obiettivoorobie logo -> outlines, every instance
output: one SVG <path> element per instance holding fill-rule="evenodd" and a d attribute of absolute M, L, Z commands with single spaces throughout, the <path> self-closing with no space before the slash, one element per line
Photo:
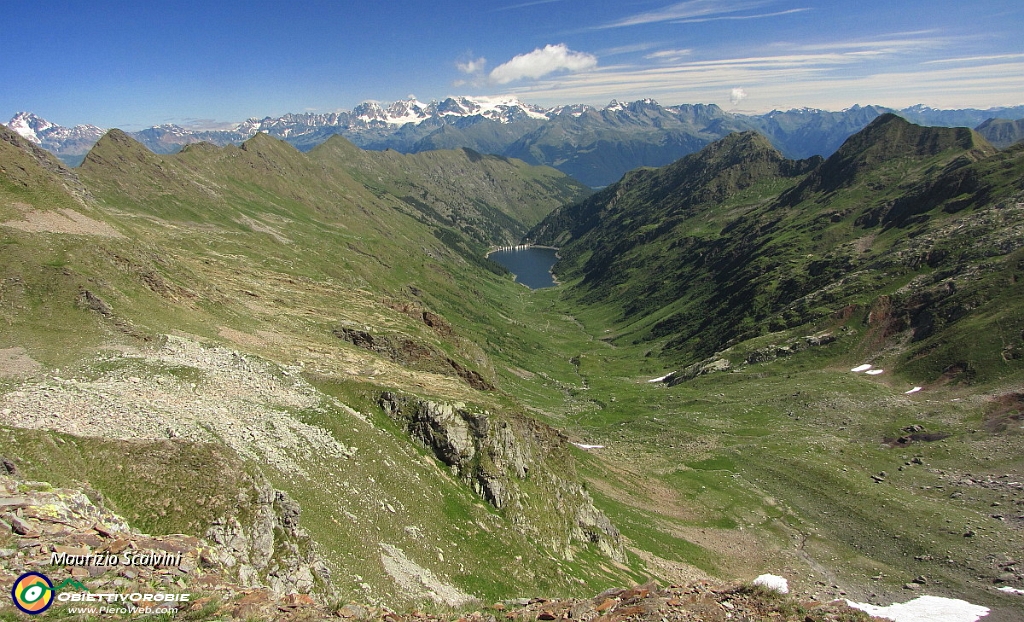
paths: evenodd
<path fill-rule="evenodd" d="M 16 607 L 22 611 L 31 615 L 41 614 L 51 606 L 55 597 L 55 591 L 52 583 L 48 577 L 40 573 L 34 572 L 29 572 L 20 576 L 12 586 L 11 596 Z"/>
<path fill-rule="evenodd" d="M 66 579 L 55 587 L 46 575 L 36 572 L 29 572 L 20 576 L 12 586 L 11 596 L 15 606 L 22 611 L 31 615 L 36 615 L 44 612 L 52 605 L 58 591 L 63 588 L 69 586 L 83 590 L 89 591 L 84 585 L 73 579 Z"/>
<path fill-rule="evenodd" d="M 116 606 L 99 607 L 98 611 L 92 610 L 87 613 L 174 613 L 177 609 L 177 604 L 191 601 L 191 594 L 185 593 L 174 594 L 154 593 L 91 593 L 87 587 L 73 578 L 66 579 L 55 587 L 52 582 L 46 575 L 36 572 L 29 572 L 20 576 L 12 586 L 11 594 L 12 600 L 18 609 L 31 615 L 40 614 L 48 610 L 55 600 L 72 603 L 98 603 Z M 62 589 L 69 586 L 80 591 L 60 593 Z"/>

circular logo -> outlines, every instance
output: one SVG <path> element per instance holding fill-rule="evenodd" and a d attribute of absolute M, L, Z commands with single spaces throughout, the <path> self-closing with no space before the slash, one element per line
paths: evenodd
<path fill-rule="evenodd" d="M 42 613 L 50 607 L 54 599 L 55 594 L 52 583 L 45 575 L 35 572 L 29 572 L 20 576 L 15 582 L 12 588 L 11 594 L 13 602 L 21 611 L 33 615 Z"/>

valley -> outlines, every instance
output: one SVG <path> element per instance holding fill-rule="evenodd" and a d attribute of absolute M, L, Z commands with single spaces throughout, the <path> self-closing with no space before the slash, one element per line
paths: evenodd
<path fill-rule="evenodd" d="M 539 412 L 582 444 L 604 446 L 585 452 L 584 473 L 594 487 L 594 495 L 633 546 L 659 557 L 644 561 L 678 582 L 703 576 L 773 573 L 785 576 L 802 592 L 825 599 L 846 597 L 863 602 L 898 602 L 914 590 L 992 604 L 991 588 L 1020 544 L 1020 519 L 1007 521 L 1000 507 L 1020 507 L 1018 439 L 994 439 L 974 428 L 990 404 L 984 396 L 940 386 L 906 397 L 907 386 L 892 378 L 862 376 L 849 371 L 858 360 L 847 353 L 811 353 L 769 363 L 755 363 L 721 374 L 710 374 L 673 388 L 648 381 L 670 370 L 652 366 L 641 349 L 609 345 L 599 334 L 577 333 L 578 376 L 556 384 L 568 401 L 566 410 Z M 895 443 L 904 428 L 916 425 L 950 434 L 942 440 Z M 564 316 L 558 335 L 572 334 L 573 321 Z M 871 477 L 885 471 L 881 483 Z"/>
<path fill-rule="evenodd" d="M 662 586 L 702 580 L 747 582 L 766 572 L 786 577 L 801 600 L 891 603 L 926 594 L 959 598 L 993 609 L 987 620 L 1014 620 L 1024 608 L 1021 597 L 996 588 L 1024 588 L 1024 498 L 1021 280 L 1022 148 L 998 151 L 970 130 L 923 129 L 884 115 L 826 159 L 790 160 L 754 132 L 735 134 L 665 168 L 636 170 L 597 194 L 556 171 L 462 149 L 411 155 L 365 152 L 337 136 L 306 154 L 262 133 L 237 146 L 192 145 L 176 155 L 156 155 L 122 132 L 110 132 L 74 170 L 5 129 L 0 142 L 0 452 L 12 477 L 87 491 L 150 535 L 184 534 L 216 543 L 224 582 L 311 594 L 331 606 L 354 603 L 447 612 L 516 598 L 579 598 L 657 578 Z M 484 257 L 487 249 L 524 239 L 560 247 L 559 287 L 529 290 Z M 19 552 L 25 539 L 8 532 L 0 548 Z M 864 364 L 883 370 L 877 376 L 850 371 Z"/>

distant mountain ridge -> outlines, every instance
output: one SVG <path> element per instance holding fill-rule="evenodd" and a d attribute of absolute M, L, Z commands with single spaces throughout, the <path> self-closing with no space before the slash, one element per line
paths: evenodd
<path fill-rule="evenodd" d="M 991 143 L 998 148 L 1004 149 L 1014 144 L 1024 140 L 1024 119 L 1019 119 L 1013 120 L 998 118 L 993 118 L 985 121 L 975 129 Z"/>
<path fill-rule="evenodd" d="M 424 103 L 412 98 L 387 104 L 368 101 L 347 112 L 288 114 L 279 117 L 251 118 L 228 129 L 190 129 L 175 125 L 160 125 L 130 134 L 154 153 L 175 153 L 188 143 L 208 142 L 221 146 L 241 143 L 262 131 L 305 152 L 339 134 L 363 149 L 416 153 L 438 149 L 467 148 L 482 153 L 519 158 L 528 163 L 552 166 L 592 187 L 608 186 L 634 167 L 665 165 L 733 132 L 751 130 L 761 132 L 788 158 L 801 159 L 815 155 L 830 156 L 846 139 L 882 114 L 892 112 L 920 125 L 979 127 L 992 118 L 1014 120 L 1024 118 L 1024 106 L 988 109 L 940 110 L 920 105 L 898 110 L 877 106 L 856 106 L 837 112 L 806 108 L 752 115 L 728 112 L 713 104 L 662 106 L 650 98 L 626 103 L 614 100 L 603 108 L 580 104 L 545 108 L 521 102 L 513 97 L 457 97 Z M 24 137 L 56 154 L 69 164 L 75 166 L 104 131 L 92 125 L 61 127 L 30 113 L 18 113 L 8 125 Z M 1007 139 L 993 135 L 996 131 L 1006 135 L 1006 127 L 993 127 L 992 142 L 1003 145 Z"/>

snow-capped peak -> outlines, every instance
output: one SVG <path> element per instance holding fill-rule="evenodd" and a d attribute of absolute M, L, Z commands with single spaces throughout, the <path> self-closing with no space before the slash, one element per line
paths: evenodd
<path fill-rule="evenodd" d="M 509 123 L 519 116 L 538 119 L 550 119 L 554 111 L 526 104 L 513 96 L 486 96 L 470 97 L 462 96 L 455 98 L 449 98 L 444 101 L 458 101 L 467 112 L 504 123 Z"/>
<path fill-rule="evenodd" d="M 24 112 L 19 112 L 8 122 L 7 126 L 29 141 L 49 149 L 57 149 L 57 145 L 66 141 L 90 141 L 95 142 L 105 131 L 93 125 L 78 125 L 71 128 L 61 126 L 48 121 L 32 113 Z"/>
<path fill-rule="evenodd" d="M 594 110 L 594 108 L 585 104 L 572 104 L 566 105 L 558 106 L 551 110 L 552 116 L 567 115 L 578 118 L 588 111 Z"/>
<path fill-rule="evenodd" d="M 424 103 L 412 97 L 385 105 L 375 101 L 366 101 L 357 106 L 352 112 L 353 117 L 365 123 L 381 122 L 391 125 L 418 124 L 432 118 L 462 117 L 479 116 L 503 123 L 509 123 L 521 118 L 549 119 L 554 115 L 554 111 L 523 103 L 513 96 L 473 97 L 467 96 L 450 96 L 440 102 L 434 101 Z"/>
<path fill-rule="evenodd" d="M 11 129 L 18 133 L 24 138 L 36 144 L 42 144 L 38 134 L 55 126 L 55 125 L 31 113 L 25 112 L 18 112 L 10 121 L 7 125 Z"/>
<path fill-rule="evenodd" d="M 393 103 L 385 110 L 385 119 L 389 124 L 398 125 L 403 125 L 407 123 L 411 123 L 418 124 L 430 116 L 430 109 L 432 104 L 424 104 L 413 97 L 404 100 L 400 100 Z"/>

